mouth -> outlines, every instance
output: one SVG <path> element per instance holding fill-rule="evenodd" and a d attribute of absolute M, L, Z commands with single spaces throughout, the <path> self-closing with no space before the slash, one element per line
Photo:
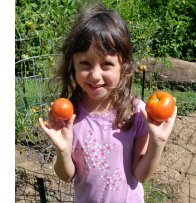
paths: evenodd
<path fill-rule="evenodd" d="M 102 84 L 95 85 L 91 84 L 88 84 L 91 89 L 94 90 L 100 90 L 106 85 Z"/>

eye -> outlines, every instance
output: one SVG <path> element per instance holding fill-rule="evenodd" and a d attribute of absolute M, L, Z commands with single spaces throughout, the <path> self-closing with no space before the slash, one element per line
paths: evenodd
<path fill-rule="evenodd" d="M 105 70 L 107 70 L 113 67 L 114 65 L 112 62 L 108 61 L 107 61 L 102 64 L 102 68 Z"/>
<path fill-rule="evenodd" d="M 89 70 L 91 66 L 92 65 L 88 62 L 89 61 L 83 60 L 79 62 L 78 67 L 80 70 Z"/>
<path fill-rule="evenodd" d="M 103 63 L 103 65 L 107 66 L 111 66 L 115 65 L 111 62 L 107 61 Z"/>
<path fill-rule="evenodd" d="M 79 64 L 82 65 L 89 65 L 91 64 L 87 61 L 80 61 Z"/>

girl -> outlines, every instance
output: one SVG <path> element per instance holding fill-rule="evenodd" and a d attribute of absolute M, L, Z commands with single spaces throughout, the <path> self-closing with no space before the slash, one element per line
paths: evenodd
<path fill-rule="evenodd" d="M 41 126 L 53 143 L 56 149 L 57 155 L 57 159 L 54 168 L 57 175 L 66 182 L 70 181 L 74 178 L 75 199 L 75 203 L 139 203 L 144 202 L 144 195 L 143 188 L 141 183 L 147 180 L 155 171 L 158 165 L 165 145 L 173 126 L 176 115 L 176 107 L 173 116 L 163 123 L 154 123 L 148 116 L 145 110 L 145 104 L 139 99 L 133 96 L 131 92 L 133 73 L 132 50 L 129 32 L 125 23 L 119 14 L 100 5 L 96 5 L 89 8 L 78 17 L 64 43 L 62 50 L 64 56 L 63 61 L 58 73 L 57 78 L 61 77 L 62 81 L 62 92 L 61 97 L 69 97 L 73 103 L 75 108 L 75 114 L 66 122 L 55 118 L 49 109 L 49 127 L 45 126 L 41 117 L 39 120 Z"/>

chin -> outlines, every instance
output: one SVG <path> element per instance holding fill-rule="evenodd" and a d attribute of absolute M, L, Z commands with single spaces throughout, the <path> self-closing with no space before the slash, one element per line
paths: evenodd
<path fill-rule="evenodd" d="M 97 101 L 101 101 L 105 99 L 106 99 L 108 94 L 100 94 L 98 95 L 88 95 L 88 97 L 92 100 Z"/>

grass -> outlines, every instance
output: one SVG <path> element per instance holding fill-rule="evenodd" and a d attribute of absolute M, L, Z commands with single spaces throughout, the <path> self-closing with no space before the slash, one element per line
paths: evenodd
<path fill-rule="evenodd" d="M 151 179 L 143 184 L 145 193 L 145 202 L 148 203 L 165 203 L 170 200 L 170 201 L 173 200 L 175 201 L 176 195 L 172 190 L 173 189 L 169 188 L 166 184 L 163 184 L 157 183 L 156 179 L 152 178 Z"/>
<path fill-rule="evenodd" d="M 15 85 L 16 89 L 15 93 L 16 97 L 16 122 L 15 126 L 16 134 L 15 139 L 17 144 L 26 141 L 24 142 L 30 143 L 28 142 L 35 144 L 43 137 L 41 132 L 39 131 L 38 124 L 38 119 L 39 117 L 46 118 L 48 109 L 55 96 L 51 94 L 48 88 L 48 80 L 35 79 L 31 79 L 25 80 L 17 79 Z"/>
<path fill-rule="evenodd" d="M 178 108 L 178 115 L 184 116 L 182 115 L 188 115 L 188 114 L 196 111 L 196 92 L 192 90 L 187 91 L 185 92 L 181 92 L 176 90 L 171 92 L 173 93 L 173 94 L 176 99 Z"/>
<path fill-rule="evenodd" d="M 49 91 L 48 86 L 48 80 L 36 79 L 31 79 L 29 80 L 16 80 L 16 105 L 18 109 L 31 108 L 33 108 L 37 106 L 43 105 L 46 103 L 50 102 L 49 99 L 49 98 L 51 94 Z"/>

